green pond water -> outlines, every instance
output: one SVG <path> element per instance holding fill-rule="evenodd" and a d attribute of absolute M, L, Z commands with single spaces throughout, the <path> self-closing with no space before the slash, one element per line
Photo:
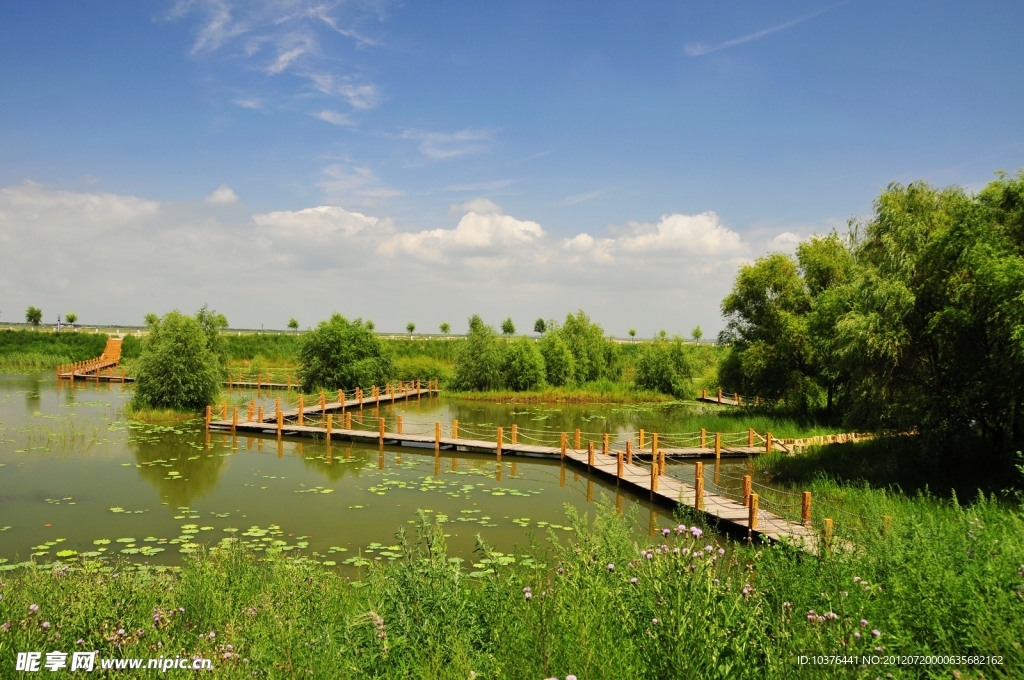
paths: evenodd
<path fill-rule="evenodd" d="M 412 531 L 419 509 L 444 521 L 451 555 L 465 559 L 467 570 L 480 556 L 474 552 L 478 535 L 496 550 L 508 553 L 529 543 L 529 533 L 544 541 L 549 529 L 568 538 L 566 503 L 593 515 L 593 502 L 617 503 L 626 513 L 635 507 L 638 537 L 672 523 L 671 509 L 654 505 L 578 468 L 551 460 L 505 456 L 499 465 L 493 456 L 404 448 L 284 438 L 204 431 L 201 419 L 168 427 L 127 421 L 122 410 L 131 396 L 131 385 L 56 382 L 52 374 L 0 376 L 0 571 L 31 561 L 42 564 L 92 557 L 124 557 L 136 564 L 176 565 L 198 548 L 236 537 L 262 552 L 281 550 L 345 569 L 398 556 L 396 533 L 402 526 Z M 518 424 L 522 436 L 542 440 L 578 428 L 594 438 L 607 431 L 613 440 L 639 428 L 663 432 L 684 431 L 721 417 L 691 405 L 633 406 L 609 405 L 563 406 L 458 402 L 436 397 L 362 411 L 367 428 L 384 416 L 390 430 L 401 415 L 405 432 L 433 433 L 433 422 L 459 420 L 461 437 Z M 749 460 L 733 459 L 706 465 L 706 479 L 734 487 L 749 469 Z M 270 409 L 278 396 L 290 407 L 295 394 L 243 391 L 232 394 L 236 404 L 256 403 Z M 670 464 L 670 475 L 693 480 L 693 462 Z"/>

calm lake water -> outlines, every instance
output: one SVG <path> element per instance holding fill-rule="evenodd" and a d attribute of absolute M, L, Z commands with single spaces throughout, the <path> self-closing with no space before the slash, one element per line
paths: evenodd
<path fill-rule="evenodd" d="M 151 565 L 176 565 L 199 545 L 214 545 L 229 537 L 241 538 L 258 550 L 289 549 L 343 569 L 361 565 L 361 560 L 394 559 L 397 549 L 396 530 L 405 526 L 412 536 L 418 509 L 444 520 L 451 554 L 473 562 L 477 535 L 500 552 L 527 545 L 531 532 L 544 541 L 549 528 L 568 538 L 566 503 L 594 516 L 593 502 L 618 502 L 627 513 L 636 505 L 638 538 L 672 522 L 670 510 L 646 502 L 578 469 L 551 461 L 505 456 L 499 466 L 492 456 L 422 450 L 320 442 L 204 432 L 200 420 L 170 427 L 128 422 L 122 412 L 131 395 L 131 385 L 56 382 L 51 372 L 37 375 L 0 375 L 0 570 L 33 558 L 39 564 L 81 557 L 116 556 Z M 401 415 L 405 432 L 433 432 L 433 422 L 458 419 L 463 436 L 517 423 L 524 437 L 564 431 L 625 433 L 639 428 L 671 433 L 674 424 L 690 427 L 698 415 L 688 406 L 532 406 L 452 401 L 436 397 L 363 412 L 366 418 L 386 417 L 390 428 Z M 719 472 L 723 486 L 748 471 L 748 461 L 732 459 L 705 471 L 709 481 Z M 290 405 L 295 394 L 236 392 L 236 403 L 256 402 L 270 409 L 277 395 Z M 692 463 L 671 465 L 671 474 L 693 480 Z"/>

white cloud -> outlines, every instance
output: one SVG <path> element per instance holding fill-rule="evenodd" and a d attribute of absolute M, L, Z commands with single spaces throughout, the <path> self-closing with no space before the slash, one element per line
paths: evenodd
<path fill-rule="evenodd" d="M 253 98 L 236 99 L 234 103 L 242 108 L 253 109 L 258 109 L 262 108 L 263 103 L 260 98 L 253 97 Z"/>
<path fill-rule="evenodd" d="M 233 204 L 238 202 L 239 198 L 235 192 L 227 184 L 222 184 L 219 188 L 206 197 L 205 201 L 210 204 L 223 205 Z"/>
<path fill-rule="evenodd" d="M 698 215 L 684 215 L 680 214 L 664 215 L 657 224 L 630 222 L 628 234 L 617 239 L 617 248 L 626 252 L 641 253 L 656 253 L 679 252 L 692 255 L 736 256 L 746 253 L 746 247 L 742 242 L 740 235 L 722 225 L 716 213 L 706 212 Z"/>
<path fill-rule="evenodd" d="M 105 225 L 119 225 L 149 219 L 160 211 L 160 202 L 109 193 L 84 193 L 51 189 L 35 182 L 26 181 L 21 184 L 0 189 L 0 203 L 10 210 L 3 213 L 8 220 L 23 219 L 33 220 L 56 214 L 83 219 L 93 223 Z"/>
<path fill-rule="evenodd" d="M 802 239 L 799 235 L 788 231 L 780 234 L 773 238 L 770 245 L 775 249 L 787 252 L 795 252 L 796 247 Z"/>
<path fill-rule="evenodd" d="M 537 222 L 518 220 L 510 216 L 495 214 L 482 214 L 471 212 L 462 217 L 456 227 L 450 230 L 441 229 L 397 234 L 381 244 L 379 251 L 387 255 L 403 254 L 430 261 L 446 261 L 448 257 L 458 255 L 475 258 L 491 256 L 503 261 L 509 257 L 508 249 L 513 249 L 536 242 L 544 236 L 544 231 Z"/>
<path fill-rule="evenodd" d="M 324 110 L 314 115 L 321 120 L 337 126 L 352 126 L 355 124 L 350 117 L 344 114 L 329 110 Z"/>
<path fill-rule="evenodd" d="M 278 51 L 274 60 L 266 68 L 267 75 L 274 75 L 282 73 L 297 59 L 313 49 L 315 41 L 309 36 L 292 34 L 285 37 L 278 46 Z"/>
<path fill-rule="evenodd" d="M 404 195 L 402 191 L 384 185 L 368 167 L 358 167 L 348 170 L 339 164 L 334 164 L 321 171 L 325 179 L 318 183 L 330 199 L 337 201 L 349 197 L 361 198 L 364 205 L 371 206 L 379 205 L 379 200 Z"/>
<path fill-rule="evenodd" d="M 321 240 L 334 235 L 352 236 L 364 230 L 375 227 L 379 222 L 378 218 L 332 206 L 319 206 L 295 211 L 279 211 L 263 214 L 252 215 L 253 222 L 260 226 L 272 228 L 278 235 L 288 239 L 314 238 Z"/>
<path fill-rule="evenodd" d="M 493 131 L 486 129 L 467 129 L 451 133 L 427 132 L 413 129 L 407 130 L 402 134 L 402 138 L 420 140 L 419 149 L 425 156 L 435 159 L 445 159 L 483 151 L 487 149 L 493 140 Z"/>
<path fill-rule="evenodd" d="M 482 197 L 478 197 L 458 204 L 451 204 L 449 208 L 449 213 L 455 215 L 460 215 L 470 212 L 474 212 L 482 214 L 504 214 L 504 210 L 501 206 L 486 198 Z"/>

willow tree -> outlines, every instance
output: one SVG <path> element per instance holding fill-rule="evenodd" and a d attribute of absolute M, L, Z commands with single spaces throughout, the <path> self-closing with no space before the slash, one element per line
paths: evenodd
<path fill-rule="evenodd" d="M 317 327 L 303 336 L 299 351 L 300 368 L 298 374 L 303 389 L 308 392 L 318 389 L 352 389 L 358 386 L 368 388 L 374 385 L 383 385 L 395 377 L 395 366 L 390 353 L 369 324 L 358 318 L 352 321 L 339 314 L 334 314 L 328 320 L 320 322 Z"/>
<path fill-rule="evenodd" d="M 138 365 L 133 403 L 136 408 L 162 408 L 180 410 L 197 410 L 213 403 L 220 389 L 223 373 L 220 358 L 209 345 L 209 336 L 198 319 L 175 310 L 150 325 L 150 332 L 144 342 Z"/>

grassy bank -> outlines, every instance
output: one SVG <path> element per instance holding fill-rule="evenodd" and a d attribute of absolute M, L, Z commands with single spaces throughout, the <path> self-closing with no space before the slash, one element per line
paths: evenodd
<path fill-rule="evenodd" d="M 545 549 L 546 540 L 512 557 L 480 549 L 473 577 L 445 552 L 443 529 L 424 524 L 409 545 L 400 533 L 403 557 L 391 564 L 374 564 L 353 580 L 312 561 L 278 555 L 264 561 L 230 546 L 188 562 L 179 572 L 103 567 L 29 569 L 7 572 L 0 587 L 0 666 L 13 669 L 15 650 L 98 649 L 102 658 L 194 654 L 215 659 L 213 677 L 341 677 L 538 678 L 574 674 L 581 678 L 666 677 L 736 678 L 843 677 L 854 675 L 863 655 L 957 655 L 1001 658 L 1002 665 L 963 662 L 862 668 L 864 677 L 949 677 L 953 668 L 973 678 L 1019 677 L 1024 670 L 1024 529 L 1018 511 L 981 499 L 966 507 L 923 497 L 909 499 L 863 491 L 851 506 L 863 512 L 885 511 L 893 518 L 885 531 L 877 520 L 858 536 L 857 549 L 814 558 L 783 547 L 724 545 L 677 531 L 639 545 L 627 519 L 602 509 L 592 525 L 573 517 L 577 539 Z M 798 655 L 854 655 L 854 665 L 799 666 Z"/>
<path fill-rule="evenodd" d="M 91 334 L 67 332 L 57 333 L 46 331 L 18 330 L 0 330 L 0 370 L 14 371 L 25 370 L 52 369 L 60 364 L 81 361 L 99 356 L 105 347 L 107 336 L 103 334 Z"/>

